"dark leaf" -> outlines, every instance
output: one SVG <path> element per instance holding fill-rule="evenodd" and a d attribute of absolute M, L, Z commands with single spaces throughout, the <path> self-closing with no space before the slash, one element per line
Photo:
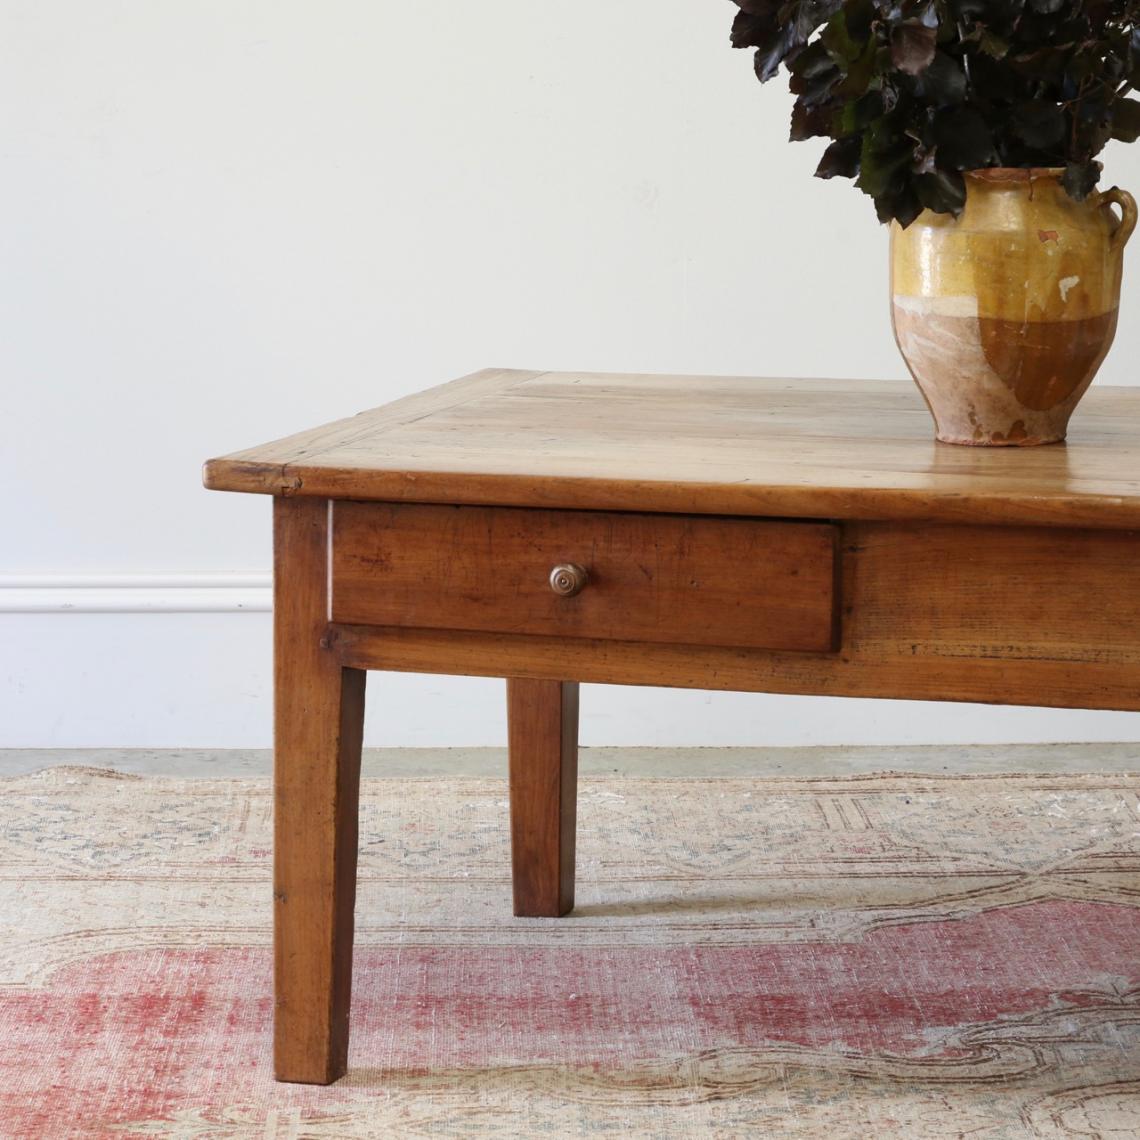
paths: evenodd
<path fill-rule="evenodd" d="M 783 25 L 777 29 L 771 38 L 763 43 L 756 51 L 754 65 L 756 74 L 761 82 L 765 82 L 777 73 L 781 64 L 797 46 L 792 25 Z"/>
<path fill-rule="evenodd" d="M 871 38 L 866 44 L 861 55 L 848 65 L 846 76 L 837 88 L 838 92 L 851 97 L 859 97 L 869 89 L 876 77 L 876 69 L 880 67 L 879 56 L 886 49 L 880 49 L 875 40 Z"/>
<path fill-rule="evenodd" d="M 939 17 L 936 4 L 931 0 L 931 2 L 924 3 L 917 13 L 917 17 L 924 26 L 936 30 L 939 26 Z"/>
<path fill-rule="evenodd" d="M 1028 51 L 1011 52 L 1005 59 L 1012 71 L 1022 76 L 1035 78 L 1046 81 L 1055 81 L 1064 74 L 1065 66 L 1073 52 L 1075 46 L 1071 44 L 1047 44 Z"/>
<path fill-rule="evenodd" d="M 986 17 L 990 6 L 987 0 L 955 0 L 950 6 L 955 19 L 962 22 L 975 20 Z"/>
<path fill-rule="evenodd" d="M 1066 123 L 1064 112 L 1058 104 L 1038 100 L 1027 100 L 1016 105 L 1011 112 L 1011 129 L 1016 136 L 1032 148 L 1046 150 L 1056 146 L 1065 135 Z"/>
<path fill-rule="evenodd" d="M 1126 142 L 1133 142 L 1140 138 L 1140 102 L 1134 99 L 1119 99 L 1113 106 L 1111 121 L 1111 137 Z"/>
<path fill-rule="evenodd" d="M 1079 99 L 1076 108 L 1076 116 L 1081 123 L 1091 125 L 1107 121 L 1109 114 L 1109 100 L 1104 92 L 1094 90 Z"/>
<path fill-rule="evenodd" d="M 1078 201 L 1084 201 L 1095 187 L 1100 175 L 1099 164 L 1090 161 L 1085 163 L 1070 162 L 1066 166 L 1062 179 L 1062 184 L 1071 197 Z"/>
<path fill-rule="evenodd" d="M 936 168 L 936 148 L 929 149 L 920 142 L 914 147 L 911 169 L 914 174 L 924 174 L 933 172 Z"/>
<path fill-rule="evenodd" d="M 804 42 L 824 24 L 828 22 L 843 6 L 843 0 L 800 0 L 791 5 L 795 10 L 793 25 L 799 41 Z"/>
<path fill-rule="evenodd" d="M 970 90 L 978 100 L 989 103 L 1009 103 L 1033 94 L 1036 88 L 1012 71 L 1004 60 L 999 62 L 984 54 L 975 54 L 970 59 Z"/>
<path fill-rule="evenodd" d="M 809 105 L 798 99 L 793 106 L 789 139 L 793 141 L 802 141 L 811 137 L 826 136 L 832 134 L 832 121 L 834 117 L 834 109 L 827 105 Z"/>
<path fill-rule="evenodd" d="M 860 133 L 873 121 L 883 116 L 890 108 L 882 92 L 873 91 L 852 102 L 849 101 L 843 104 L 833 124 L 839 137 Z"/>
<path fill-rule="evenodd" d="M 953 17 L 953 22 L 962 25 L 977 21 L 989 28 L 1003 34 L 1010 32 L 1018 22 L 1025 5 L 1025 0 L 950 0 L 948 7 Z"/>
<path fill-rule="evenodd" d="M 810 105 L 820 102 L 828 97 L 836 85 L 843 79 L 843 75 L 822 45 L 817 41 L 800 52 L 787 66 L 790 72 L 789 87 L 792 92 L 800 96 L 800 102 Z"/>
<path fill-rule="evenodd" d="M 786 66 L 794 99 L 790 134 L 796 140 L 817 136 L 831 140 L 816 169 L 819 177 L 849 176 L 874 199 L 878 216 L 908 224 L 923 207 L 946 215 L 960 212 L 964 202 L 963 171 L 988 167 L 1065 166 L 1064 185 L 1073 197 L 1086 197 L 1098 183 L 1099 167 L 1095 160 L 1109 140 L 1140 141 L 1140 0 L 738 0 L 732 44 L 754 49 L 756 73 L 764 81 Z"/>
<path fill-rule="evenodd" d="M 933 136 L 939 150 L 940 165 L 944 168 L 961 171 L 980 168 L 993 164 L 997 156 L 995 150 L 992 130 L 977 107 L 965 106 L 942 112 L 935 117 L 933 125 Z"/>
<path fill-rule="evenodd" d="M 892 25 L 909 22 L 916 22 L 932 29 L 937 28 L 939 23 L 937 7 L 932 0 L 898 0 L 892 3 L 879 0 L 879 9 L 886 22 Z"/>
<path fill-rule="evenodd" d="M 736 16 L 731 29 L 730 40 L 733 48 L 757 47 L 769 40 L 778 27 L 777 7 L 773 5 L 770 11 L 766 6 L 761 10 L 753 12 L 742 9 Z"/>
<path fill-rule="evenodd" d="M 846 0 L 841 9 L 849 34 L 856 41 L 863 42 L 871 35 L 872 27 L 878 18 L 878 13 L 875 0 Z"/>
<path fill-rule="evenodd" d="M 1105 54 L 1101 60 L 1100 75 L 1103 82 L 1108 86 L 1114 88 L 1126 80 L 1129 74 L 1130 69 L 1127 49 L 1118 53 L 1112 52 Z"/>
<path fill-rule="evenodd" d="M 788 69 L 792 77 L 790 84 L 792 91 L 796 90 L 794 84 L 806 82 L 825 73 L 838 71 L 836 64 L 821 41 L 817 40 L 801 51 L 789 65 Z"/>
<path fill-rule="evenodd" d="M 856 136 L 834 140 L 824 152 L 814 176 L 824 179 L 839 177 L 855 178 L 859 172 L 859 161 L 862 141 Z"/>
<path fill-rule="evenodd" d="M 994 60 L 1002 60 L 1009 52 L 1009 42 L 987 30 L 982 29 L 978 41 L 979 49 Z"/>
<path fill-rule="evenodd" d="M 1066 148 L 1066 153 L 1073 154 L 1086 155 L 1091 158 L 1100 153 L 1111 137 L 1111 127 L 1107 122 L 1092 126 L 1086 125 L 1078 125 L 1076 142 Z"/>
<path fill-rule="evenodd" d="M 916 76 L 928 68 L 935 56 L 937 38 L 935 29 L 916 21 L 908 21 L 893 28 L 891 34 L 891 53 L 893 64 L 906 74 Z"/>
<path fill-rule="evenodd" d="M 890 192 L 905 180 L 905 170 L 911 160 L 912 147 L 889 119 L 883 118 L 871 123 L 863 136 L 860 157 L 860 171 L 857 185 L 867 194 L 877 199 Z"/>
<path fill-rule="evenodd" d="M 966 192 L 964 180 L 959 173 L 935 169 L 927 173 L 916 176 L 913 180 L 914 187 L 923 206 L 936 212 L 959 215 L 965 204 Z"/>
<path fill-rule="evenodd" d="M 928 67 L 915 80 L 915 94 L 921 99 L 935 106 L 944 106 L 963 102 L 966 96 L 967 84 L 965 73 L 959 61 L 941 51 L 937 51 Z"/>
<path fill-rule="evenodd" d="M 841 9 L 831 19 L 820 34 L 820 41 L 834 61 L 841 65 L 848 65 L 863 53 L 869 38 L 869 30 L 858 36 L 851 26 L 846 9 Z"/>
<path fill-rule="evenodd" d="M 904 230 L 921 214 L 923 207 L 915 192 L 906 182 L 902 182 L 887 192 L 875 198 L 876 212 L 880 222 L 887 223 L 894 219 Z"/>
<path fill-rule="evenodd" d="M 1100 54 L 1094 50 L 1087 50 L 1089 45 L 1082 45 L 1081 49 L 1066 54 L 1064 61 L 1064 73 L 1066 78 L 1073 79 L 1079 82 L 1083 81 L 1101 79 L 1103 72 L 1103 63 Z"/>

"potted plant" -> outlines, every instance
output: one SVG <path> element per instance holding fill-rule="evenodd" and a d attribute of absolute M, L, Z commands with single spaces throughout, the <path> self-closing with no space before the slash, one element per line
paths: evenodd
<path fill-rule="evenodd" d="M 733 46 L 755 48 L 755 72 L 763 83 L 785 66 L 795 98 L 790 138 L 828 137 L 817 177 L 847 177 L 873 199 L 879 219 L 891 225 L 891 299 L 895 340 L 934 417 L 938 440 L 964 444 L 1029 445 L 1063 440 L 1071 413 L 1106 355 L 1116 331 L 1123 247 L 1136 224 L 1136 203 L 1118 188 L 1099 193 L 1099 154 L 1110 138 L 1133 142 L 1140 134 L 1140 102 L 1129 94 L 1140 81 L 1140 0 L 734 0 L 740 8 L 732 28 Z"/>

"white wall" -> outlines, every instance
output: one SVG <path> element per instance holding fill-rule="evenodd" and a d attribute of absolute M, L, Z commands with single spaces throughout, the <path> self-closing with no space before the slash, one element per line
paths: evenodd
<path fill-rule="evenodd" d="M 269 742 L 267 614 L 161 612 L 164 607 L 223 608 L 261 597 L 269 560 L 268 501 L 201 490 L 201 460 L 371 406 L 482 366 L 903 377 L 886 314 L 885 239 L 866 200 L 845 183 L 812 180 L 819 144 L 788 144 L 784 84 L 756 85 L 748 56 L 727 47 L 731 5 L 687 0 L 579 0 L 571 5 L 522 0 L 300 3 L 295 0 L 0 0 L 0 445 L 7 488 L 0 590 L 0 614 L 0 746 L 257 745 Z M 591 688 L 585 699 L 583 736 L 588 743 L 748 743 L 1136 739 L 1135 716 Z M 416 677 L 375 678 L 370 743 L 498 743 L 504 738 L 500 683 Z M 1130 383 L 1140 325 L 1126 316 L 1101 381 Z M 1109 180 L 1140 187 L 1140 147 L 1108 153 Z M 156 609 L 141 613 L 32 612 L 76 603 L 98 609 Z M 1124 313 L 1138 303 L 1129 280 Z"/>

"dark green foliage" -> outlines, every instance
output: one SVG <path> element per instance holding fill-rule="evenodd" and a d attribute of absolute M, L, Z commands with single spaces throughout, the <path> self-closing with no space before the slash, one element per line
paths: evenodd
<path fill-rule="evenodd" d="M 820 178 L 849 177 L 874 200 L 879 218 L 909 224 L 923 208 L 959 214 L 966 196 L 961 172 L 988 166 L 1064 168 L 1065 189 L 1078 200 L 1092 192 L 1100 172 L 1096 157 L 1110 138 L 1131 142 L 1140 137 L 1140 101 L 1127 96 L 1140 82 L 1140 0 L 733 0 L 740 7 L 732 29 L 732 46 L 755 48 L 755 73 L 766 82 L 784 65 L 796 100 L 792 112 L 791 139 L 830 138 L 816 173 Z"/>

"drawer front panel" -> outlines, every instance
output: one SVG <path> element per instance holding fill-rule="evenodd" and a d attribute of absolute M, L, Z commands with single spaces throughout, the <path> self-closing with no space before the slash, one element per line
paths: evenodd
<path fill-rule="evenodd" d="M 691 516 L 352 502 L 333 503 L 331 617 L 338 623 L 564 636 L 630 641 L 829 652 L 836 648 L 838 527 L 825 523 Z"/>

